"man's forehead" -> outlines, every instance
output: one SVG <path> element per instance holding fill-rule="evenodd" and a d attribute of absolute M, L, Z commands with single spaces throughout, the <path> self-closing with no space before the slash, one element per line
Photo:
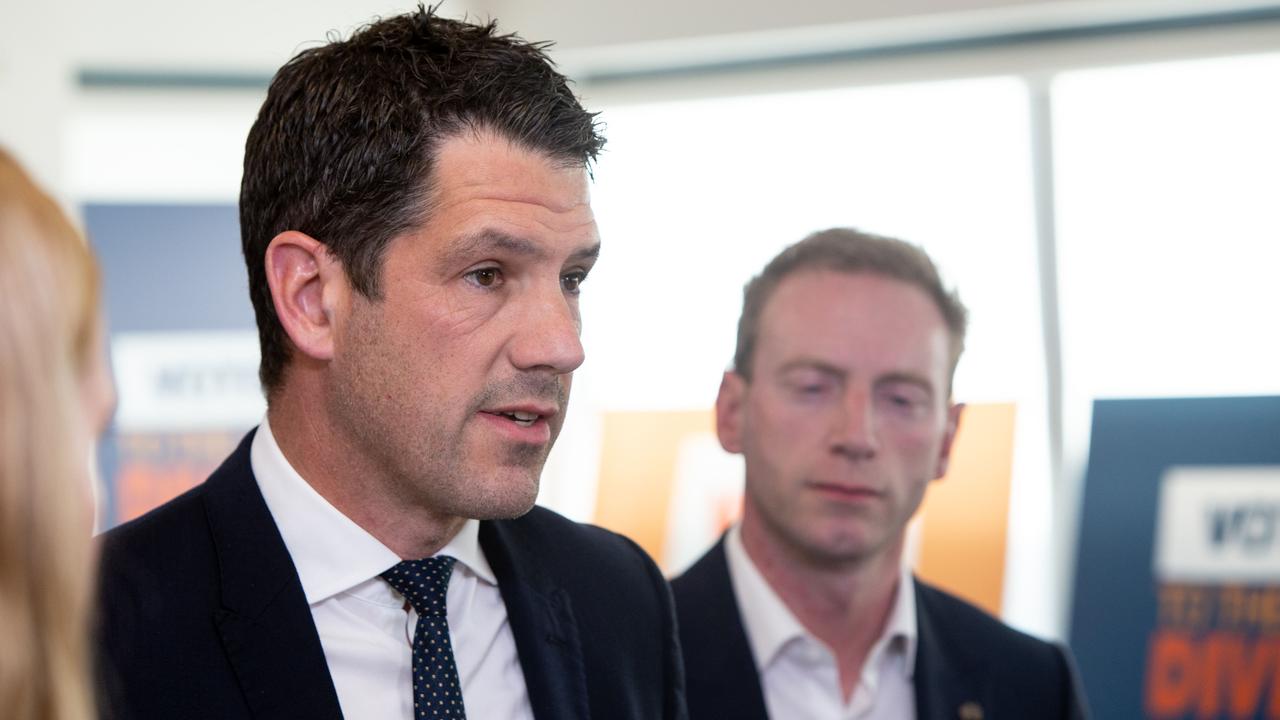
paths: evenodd
<path fill-rule="evenodd" d="M 447 137 L 437 145 L 430 184 L 435 192 L 436 200 L 446 203 L 471 199 L 487 199 L 497 201 L 540 205 L 556 213 L 590 212 L 589 176 L 584 164 L 565 160 L 514 141 L 500 133 L 489 131 L 467 131 Z"/>
<path fill-rule="evenodd" d="M 947 327 L 941 310 L 925 290 L 914 283 L 887 275 L 861 270 L 852 272 L 837 269 L 807 268 L 790 273 L 781 279 L 765 301 L 761 312 L 762 320 L 775 315 L 789 316 L 791 320 L 824 320 L 873 325 L 898 324 L 921 327 L 936 324 Z"/>
<path fill-rule="evenodd" d="M 797 272 L 783 279 L 764 306 L 759 325 L 760 345 L 781 362 L 789 362 L 801 356 L 840 358 L 855 350 L 864 355 L 871 351 L 888 356 L 923 359 L 937 351 L 948 356 L 950 333 L 940 312 L 924 291 L 911 283 L 880 275 L 822 270 Z"/>
<path fill-rule="evenodd" d="M 473 261 L 488 252 L 536 260 L 589 260 L 598 252 L 599 234 L 591 208 L 585 167 L 563 163 L 542 152 L 529 149 L 497 133 L 467 131 L 448 137 L 438 145 L 425 200 L 425 224 L 408 234 L 429 240 L 432 251 L 445 260 Z"/>

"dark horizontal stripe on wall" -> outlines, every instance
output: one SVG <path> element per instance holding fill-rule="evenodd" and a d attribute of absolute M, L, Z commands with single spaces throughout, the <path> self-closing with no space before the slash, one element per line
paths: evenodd
<path fill-rule="evenodd" d="M 707 62 L 630 71 L 583 73 L 578 78 L 581 82 L 598 83 L 736 73 L 856 61 L 1030 45 L 1041 43 L 1103 38 L 1194 29 L 1209 29 L 1280 22 L 1280 5 L 1253 8 L 1137 20 L 1084 24 L 1014 32 L 985 34 L 932 40 L 778 55 L 769 57 Z"/>
<path fill-rule="evenodd" d="M 272 76 L 268 74 L 215 73 L 100 69 L 81 69 L 78 74 L 78 84 L 85 89 L 149 89 L 172 90 L 265 90 L 268 86 Z"/>

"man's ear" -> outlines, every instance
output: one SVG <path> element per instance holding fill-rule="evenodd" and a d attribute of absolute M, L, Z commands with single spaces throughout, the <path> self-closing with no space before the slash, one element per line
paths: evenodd
<path fill-rule="evenodd" d="M 324 244 L 299 231 L 286 231 L 273 238 L 266 251 L 265 260 L 267 278 L 277 316 L 284 330 L 300 354 L 318 360 L 330 360 L 334 355 L 334 311 L 337 304 L 346 301 L 348 289 L 345 273 L 336 258 L 330 254 Z"/>
<path fill-rule="evenodd" d="M 947 412 L 946 424 L 939 454 L 937 467 L 935 473 L 935 479 L 943 477 L 949 468 L 950 457 L 964 407 L 964 403 L 950 403 Z"/>
<path fill-rule="evenodd" d="M 716 429 L 721 446 L 729 453 L 741 453 L 743 449 L 742 437 L 743 433 L 746 380 L 735 371 L 726 371 L 723 376 L 716 402 Z"/>

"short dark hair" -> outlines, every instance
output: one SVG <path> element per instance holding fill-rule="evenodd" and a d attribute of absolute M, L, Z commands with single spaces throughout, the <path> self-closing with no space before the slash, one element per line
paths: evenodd
<path fill-rule="evenodd" d="M 420 4 L 416 12 L 375 21 L 350 36 L 297 54 L 277 72 L 247 140 L 240 203 L 242 243 L 261 346 L 260 380 L 269 394 L 281 383 L 291 347 L 277 316 L 266 277 L 265 252 L 274 236 L 293 229 L 316 238 L 338 259 L 358 293 L 379 299 L 382 258 L 390 240 L 425 224 L 429 212 L 435 154 L 441 142 L 463 132 L 494 131 L 520 147 L 540 152 L 565 165 L 588 168 L 604 144 L 593 113 L 585 111 L 544 51 L 549 43 L 530 43 L 513 34 L 498 34 L 494 20 L 481 25 L 441 17 Z"/>
<path fill-rule="evenodd" d="M 765 305 L 785 278 L 798 272 L 826 270 L 854 274 L 863 273 L 895 279 L 918 287 L 934 301 L 948 327 L 951 341 L 951 378 L 963 350 L 967 324 L 967 312 L 955 291 L 945 288 L 935 265 L 926 253 L 917 246 L 897 239 L 875 235 L 848 228 L 835 228 L 814 233 L 785 249 L 768 263 L 760 273 L 745 285 L 743 309 L 738 328 L 734 365 L 735 372 L 749 380 L 752 372 L 753 353 L 758 339 L 760 318 Z"/>

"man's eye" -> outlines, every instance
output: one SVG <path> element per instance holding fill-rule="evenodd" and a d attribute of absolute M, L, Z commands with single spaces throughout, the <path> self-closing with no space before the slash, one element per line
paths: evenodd
<path fill-rule="evenodd" d="M 586 272 L 578 271 L 564 275 L 561 279 L 562 287 L 567 293 L 576 294 L 580 291 L 580 286 L 585 280 L 587 275 Z"/>
<path fill-rule="evenodd" d="M 806 396 L 814 397 L 823 395 L 827 393 L 830 387 L 828 384 L 806 384 L 798 387 L 799 394 Z"/>
<path fill-rule="evenodd" d="M 497 268 L 490 267 L 474 270 L 467 274 L 471 281 L 478 286 L 486 288 L 490 288 L 495 286 L 501 282 L 501 271 Z"/>
<path fill-rule="evenodd" d="M 799 397 L 810 398 L 820 397 L 827 394 L 832 388 L 832 383 L 816 381 L 797 381 L 789 383 L 790 391 Z"/>
<path fill-rule="evenodd" d="M 918 388 L 909 386 L 883 388 L 877 393 L 881 406 L 903 417 L 922 417 L 929 407 L 929 396 L 927 392 Z"/>

